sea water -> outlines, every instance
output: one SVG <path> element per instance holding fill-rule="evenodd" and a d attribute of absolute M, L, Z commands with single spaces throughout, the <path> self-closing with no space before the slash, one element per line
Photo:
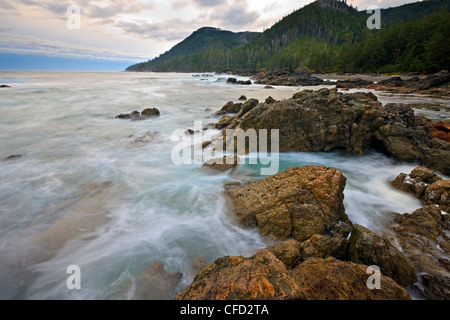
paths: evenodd
<path fill-rule="evenodd" d="M 248 256 L 270 244 L 253 229 L 245 229 L 235 224 L 223 192 L 223 184 L 234 181 L 255 181 L 263 178 L 257 165 L 244 164 L 231 173 L 215 173 L 202 169 L 201 164 L 175 165 L 171 159 L 171 152 L 175 144 L 170 137 L 175 130 L 193 128 L 195 120 L 206 124 L 219 121 L 213 115 L 228 101 L 236 101 L 242 95 L 264 101 L 269 95 L 278 100 L 289 98 L 304 87 L 278 87 L 271 91 L 259 85 L 243 86 L 226 84 L 226 75 L 196 76 L 189 74 L 119 73 L 0 73 L 0 83 L 12 86 L 0 90 L 0 299 L 132 299 L 139 284 L 136 280 L 141 271 L 156 262 L 161 262 L 168 272 L 182 272 L 182 280 L 168 299 L 187 286 L 193 279 L 192 266 L 195 261 L 210 263 L 221 256 L 232 255 Z M 280 173 L 291 166 L 318 165 L 332 166 L 342 170 L 347 179 L 344 204 L 350 220 L 381 233 L 392 212 L 409 213 L 422 206 L 417 199 L 392 189 L 389 183 L 401 172 L 409 173 L 417 164 L 399 162 L 371 150 L 364 157 L 338 153 L 280 153 Z M 162 116 L 142 121 L 118 120 L 115 115 L 157 107 Z M 81 274 L 81 290 L 70 290 L 67 285 L 68 266 L 79 266 Z M 219 131 L 207 130 L 204 135 L 212 137 Z M 4 160 L 11 155 L 22 155 L 17 159 Z M 250 153 L 244 160 L 257 156 Z M 322 87 L 307 88 L 316 90 Z"/>

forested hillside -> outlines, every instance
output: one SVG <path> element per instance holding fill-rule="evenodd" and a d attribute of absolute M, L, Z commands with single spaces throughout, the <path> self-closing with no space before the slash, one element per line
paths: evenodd
<path fill-rule="evenodd" d="M 327 72 L 419 72 L 428 73 L 450 68 L 449 56 L 450 52 L 449 37 L 450 39 L 450 0 L 430 0 L 382 10 L 381 20 L 382 26 L 381 30 L 368 30 L 366 22 L 370 15 L 365 11 L 359 11 L 343 1 L 333 0 L 318 0 L 292 13 L 262 33 L 234 33 L 211 28 L 202 28 L 166 53 L 153 60 L 132 66 L 126 71 L 150 71 L 163 72 L 172 71 L 185 72 L 236 71 L 245 69 L 264 70 L 294 69 L 302 65 L 314 71 Z"/>

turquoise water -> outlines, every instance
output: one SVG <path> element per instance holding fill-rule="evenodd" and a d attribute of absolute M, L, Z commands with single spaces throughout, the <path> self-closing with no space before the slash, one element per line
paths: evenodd
<path fill-rule="evenodd" d="M 222 192 L 224 183 L 237 180 L 246 181 L 262 179 L 258 165 L 243 165 L 231 174 L 206 172 L 198 165 L 175 165 L 171 160 L 171 151 L 175 144 L 170 138 L 174 130 L 193 128 L 195 120 L 207 124 L 219 120 L 210 116 L 230 100 L 236 101 L 242 94 L 263 101 L 270 95 L 276 99 L 290 98 L 299 88 L 283 87 L 268 91 L 257 85 L 246 87 L 228 85 L 217 75 L 203 80 L 190 74 L 68 73 L 0 73 L 1 82 L 12 86 L 0 90 L 0 265 L 0 299 L 133 299 L 137 286 L 136 275 L 154 262 L 162 262 L 169 272 L 183 272 L 182 282 L 174 292 L 181 290 L 192 281 L 191 264 L 199 259 L 208 263 L 224 255 L 249 255 L 269 244 L 254 230 L 246 230 L 234 224 Z M 310 164 L 332 166 L 342 170 L 348 179 L 345 194 L 345 206 L 351 220 L 377 231 L 381 230 L 391 211 L 403 213 L 413 211 L 421 205 L 416 199 L 390 189 L 389 182 L 401 172 L 410 172 L 416 165 L 397 162 L 378 153 L 369 153 L 363 157 L 334 153 L 289 153 L 280 155 L 280 172 L 289 167 Z M 115 115 L 153 107 L 160 109 L 161 117 L 142 121 L 116 120 Z M 68 290 L 66 268 L 71 265 L 79 265 L 81 270 L 81 290 Z M 7 156 L 21 154 L 19 159 L 3 161 Z M 218 132 L 210 129 L 204 134 L 209 138 Z"/>

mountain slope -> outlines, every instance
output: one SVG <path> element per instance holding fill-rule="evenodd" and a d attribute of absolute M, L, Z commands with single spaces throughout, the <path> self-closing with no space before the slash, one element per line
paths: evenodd
<path fill-rule="evenodd" d="M 146 63 L 137 64 L 128 68 L 127 71 L 159 71 L 160 67 L 157 67 L 161 64 L 168 61 L 198 53 L 213 51 L 225 51 L 246 43 L 260 33 L 253 32 L 246 32 L 234 33 L 232 32 L 210 27 L 204 27 L 194 32 L 187 38 L 172 48 L 172 49 L 153 60 Z"/>
<path fill-rule="evenodd" d="M 437 71 L 448 65 L 449 52 L 445 43 L 437 48 L 438 41 L 448 38 L 447 20 L 450 7 L 450 0 L 430 0 L 382 10 L 382 30 L 367 30 L 366 22 L 369 16 L 365 11 L 359 11 L 340 0 L 318 0 L 285 17 L 263 33 L 251 33 L 235 34 L 212 28 L 201 29 L 163 55 L 148 62 L 130 67 L 127 71 L 171 71 L 194 72 L 237 70 L 247 69 L 262 70 L 294 69 L 300 66 L 306 66 L 313 70 L 332 72 L 342 71 L 349 72 L 372 71 L 411 71 L 428 72 Z M 204 35 L 204 31 L 211 31 L 215 36 L 208 38 Z M 431 61 L 433 56 L 439 57 L 439 63 Z"/>

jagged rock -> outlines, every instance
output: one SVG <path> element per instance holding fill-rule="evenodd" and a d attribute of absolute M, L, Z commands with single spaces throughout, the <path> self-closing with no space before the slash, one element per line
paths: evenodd
<path fill-rule="evenodd" d="M 218 115 L 224 115 L 228 113 L 237 113 L 241 110 L 242 104 L 243 103 L 235 103 L 231 101 L 229 101 L 215 114 Z"/>
<path fill-rule="evenodd" d="M 238 222 L 247 227 L 257 227 L 262 235 L 284 240 L 292 237 L 300 242 L 306 240 L 315 234 L 329 234 L 347 236 L 351 228 L 351 223 L 346 215 L 343 203 L 343 191 L 345 187 L 346 179 L 339 170 L 332 168 L 308 166 L 290 168 L 283 173 L 249 184 L 243 187 L 236 187 L 226 190 L 226 195 L 231 198 L 234 209 L 234 213 Z"/>
<path fill-rule="evenodd" d="M 167 272 L 162 263 L 157 262 L 140 272 L 136 277 L 136 290 L 133 299 L 136 300 L 164 300 L 173 299 L 176 293 L 176 288 L 181 282 L 183 274 L 178 272 L 172 273 Z"/>
<path fill-rule="evenodd" d="M 448 121 L 440 121 L 434 124 L 433 128 L 431 130 L 431 137 L 434 138 L 446 141 L 446 142 L 450 142 L 450 121 L 446 120 Z"/>
<path fill-rule="evenodd" d="M 446 150 L 436 150 L 432 150 L 426 151 L 424 155 L 421 160 L 421 165 L 425 166 L 429 168 L 437 171 L 445 175 L 450 175 L 450 151 Z"/>
<path fill-rule="evenodd" d="M 255 84 L 264 84 L 268 86 L 313 86 L 331 84 L 317 77 L 313 77 L 309 71 L 305 69 L 296 69 L 295 71 L 283 70 L 272 72 L 262 72 L 254 76 Z"/>
<path fill-rule="evenodd" d="M 299 264 L 291 273 L 295 283 L 299 286 L 305 300 L 411 300 L 411 298 L 405 289 L 400 286 L 393 280 L 385 275 L 381 277 L 381 290 L 370 290 L 367 285 L 368 277 L 367 271 L 368 267 L 364 265 L 345 262 L 330 257 L 326 259 L 312 258 L 303 263 Z"/>
<path fill-rule="evenodd" d="M 447 211 L 450 206 L 450 180 L 439 180 L 430 185 L 424 192 L 424 199 L 427 204 L 432 204 L 439 205 Z"/>
<path fill-rule="evenodd" d="M 345 237 L 337 236 L 321 235 L 315 234 L 305 241 L 300 244 L 301 256 L 302 261 L 305 261 L 312 257 L 319 258 L 323 258 L 334 257 L 341 260 L 345 260 L 347 254 L 346 252 L 347 240 Z"/>
<path fill-rule="evenodd" d="M 273 97 L 269 96 L 265 101 L 265 104 L 271 104 L 276 102 L 276 101 Z"/>
<path fill-rule="evenodd" d="M 215 170 L 224 172 L 229 170 L 237 166 L 240 162 L 240 161 L 239 157 L 235 156 L 226 156 L 222 158 L 211 159 L 206 162 L 203 166 L 204 167 L 210 168 Z"/>
<path fill-rule="evenodd" d="M 269 251 L 276 256 L 275 257 L 283 263 L 287 269 L 292 269 L 296 267 L 301 261 L 300 244 L 297 240 L 292 239 L 287 241 L 281 242 L 267 248 L 268 252 Z"/>
<path fill-rule="evenodd" d="M 348 260 L 358 264 L 375 265 L 381 269 L 381 273 L 393 279 L 399 284 L 405 287 L 418 281 L 415 269 L 409 260 L 396 248 L 391 244 L 388 238 L 378 235 L 364 227 L 359 225 L 353 225 L 353 227 L 349 241 L 348 254 Z"/>
<path fill-rule="evenodd" d="M 442 178 L 438 176 L 432 171 L 426 168 L 422 167 L 415 168 L 409 175 L 402 173 L 398 175 L 391 183 L 393 187 L 407 193 L 413 193 L 417 198 L 423 200 L 425 203 L 425 192 L 429 186 L 437 181 L 442 180 Z"/>
<path fill-rule="evenodd" d="M 262 249 L 250 258 L 238 257 L 224 257 L 218 259 L 196 276 L 192 284 L 174 299 L 179 300 L 286 300 L 290 299 L 303 300 L 400 300 L 410 300 L 408 293 L 391 279 L 385 276 L 382 277 L 382 290 L 370 290 L 367 286 L 367 266 L 337 260 L 333 258 L 323 259 L 312 258 L 305 262 L 296 265 L 294 269 L 288 267 L 273 253 L 266 249 Z M 296 246 L 291 242 L 287 247 Z M 287 259 L 290 264 L 292 259 Z"/>
<path fill-rule="evenodd" d="M 447 257 L 450 255 L 450 239 L 447 235 L 450 226 L 448 216 L 440 206 L 432 205 L 427 205 L 422 208 L 417 210 L 411 214 L 395 214 L 394 219 L 388 228 L 392 231 L 389 237 L 397 244 L 401 247 L 403 253 L 414 265 L 418 274 L 420 274 L 418 287 L 426 298 L 431 299 L 435 298 L 436 287 L 441 286 L 442 293 L 448 291 L 448 279 L 450 276 L 450 262 Z M 428 274 L 434 279 L 442 279 L 442 281 L 435 281 L 427 283 L 424 274 Z M 450 298 L 447 294 L 446 299 Z M 431 288 L 427 287 L 431 284 Z"/>

